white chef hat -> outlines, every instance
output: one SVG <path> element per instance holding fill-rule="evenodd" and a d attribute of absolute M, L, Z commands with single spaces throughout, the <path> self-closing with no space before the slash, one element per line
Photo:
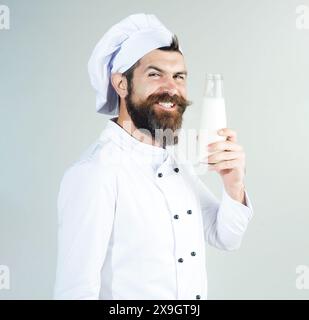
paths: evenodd
<path fill-rule="evenodd" d="M 108 30 L 97 44 L 92 54 L 88 63 L 88 70 L 92 86 L 96 92 L 96 108 L 97 112 L 109 115 L 116 115 L 119 113 L 118 96 L 111 83 L 111 74 L 118 72 L 124 73 L 141 58 L 152 50 L 165 46 L 169 46 L 172 40 L 173 34 L 157 19 L 155 15 L 141 13 L 132 15 L 122 20 Z"/>

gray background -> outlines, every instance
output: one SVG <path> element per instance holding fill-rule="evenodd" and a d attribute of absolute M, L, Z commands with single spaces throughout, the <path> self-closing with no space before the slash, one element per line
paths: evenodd
<path fill-rule="evenodd" d="M 309 299 L 309 290 L 298 290 L 295 285 L 297 265 L 309 265 L 308 204 L 308 136 L 309 30 L 296 29 L 296 7 L 303 4 L 309 6 L 309 0 L 269 0 L 147 1 L 105 1 L 99 0 L 33 1 L 1 0 L 11 9 L 11 28 L 7 31 L 0 31 L 0 109 L 1 132 L 0 141 L 1 152 L 0 179 L 0 264 L 9 266 L 11 273 L 11 290 L 0 290 L 0 299 L 48 299 L 52 297 L 56 262 L 56 202 L 59 185 L 64 171 L 99 135 L 109 117 L 95 113 L 95 95 L 89 83 L 86 66 L 94 45 L 108 28 L 130 14 L 142 12 L 154 14 L 179 37 L 189 71 L 188 87 L 190 99 L 195 102 L 185 113 L 184 128 L 197 127 L 203 93 L 205 72 L 223 73 L 225 81 L 225 93 L 229 127 L 236 130 L 247 155 L 247 168 L 246 185 L 255 209 L 255 216 L 249 227 L 239 251 L 225 252 L 207 246 L 207 262 L 210 299 Z M 202 178 L 217 196 L 221 197 L 221 180 L 213 171 Z"/>

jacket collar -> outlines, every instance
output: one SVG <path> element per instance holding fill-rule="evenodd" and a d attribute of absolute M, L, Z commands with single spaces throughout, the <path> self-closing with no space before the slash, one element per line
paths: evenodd
<path fill-rule="evenodd" d="M 117 123 L 118 116 L 113 118 L 109 119 L 105 128 L 102 132 L 100 136 L 100 140 L 105 140 L 106 138 L 113 141 L 120 149 L 126 151 L 130 152 L 130 156 L 136 159 L 140 164 L 150 163 L 152 167 L 156 170 L 163 164 L 174 167 L 177 166 L 174 156 L 174 146 L 169 146 L 165 149 L 157 146 L 148 144 L 140 141 L 131 135 Z"/>

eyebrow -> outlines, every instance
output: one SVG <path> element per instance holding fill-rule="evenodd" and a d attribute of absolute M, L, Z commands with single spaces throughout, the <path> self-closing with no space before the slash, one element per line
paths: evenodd
<path fill-rule="evenodd" d="M 151 65 L 147 67 L 144 72 L 146 72 L 150 69 L 153 69 L 158 71 L 159 72 L 165 73 L 165 71 L 161 69 L 160 68 L 153 65 Z M 182 71 L 177 72 L 173 75 L 180 75 L 178 74 L 185 75 L 187 76 L 188 74 L 189 73 L 185 70 L 184 70 Z"/>

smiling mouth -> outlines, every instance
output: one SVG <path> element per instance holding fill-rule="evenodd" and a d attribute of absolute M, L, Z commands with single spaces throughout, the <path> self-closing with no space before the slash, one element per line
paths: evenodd
<path fill-rule="evenodd" d="M 163 103 L 159 102 L 159 103 L 154 104 L 159 107 L 161 109 L 168 110 L 166 111 L 171 111 L 175 109 L 176 108 L 176 104 L 170 103 Z"/>

